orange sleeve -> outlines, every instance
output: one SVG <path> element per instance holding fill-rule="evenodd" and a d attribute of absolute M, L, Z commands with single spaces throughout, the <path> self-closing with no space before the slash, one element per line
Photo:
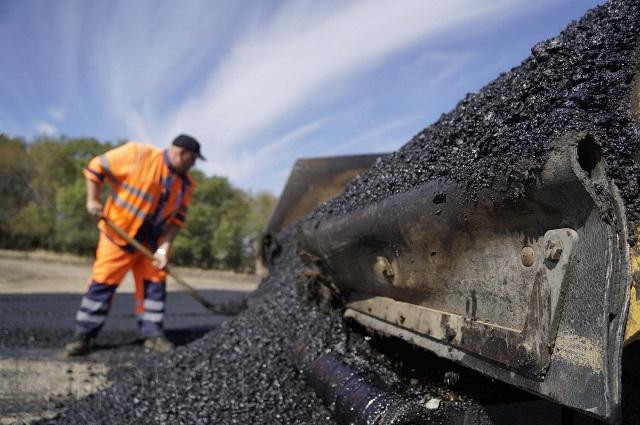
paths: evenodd
<path fill-rule="evenodd" d="M 94 157 L 83 171 L 86 178 L 98 182 L 103 182 L 105 178 L 110 181 L 115 181 L 119 182 L 124 180 L 133 169 L 138 153 L 138 144 L 130 142 L 112 149 L 101 155 Z"/>
<path fill-rule="evenodd" d="M 83 175 L 88 179 L 101 184 L 104 180 L 105 176 L 100 165 L 100 158 L 101 157 L 97 156 L 93 158 L 83 170 Z"/>

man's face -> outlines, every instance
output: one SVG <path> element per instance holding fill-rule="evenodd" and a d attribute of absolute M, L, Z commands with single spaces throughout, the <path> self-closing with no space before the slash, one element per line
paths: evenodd
<path fill-rule="evenodd" d="M 173 164 L 176 169 L 179 173 L 184 173 L 188 172 L 190 168 L 194 165 L 197 158 L 196 154 L 192 152 L 185 149 L 181 149 L 177 157 L 177 164 Z"/>

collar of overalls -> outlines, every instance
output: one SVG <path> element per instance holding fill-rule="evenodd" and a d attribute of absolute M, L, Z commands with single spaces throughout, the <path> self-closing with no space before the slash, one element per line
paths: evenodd
<path fill-rule="evenodd" d="M 167 151 L 166 148 L 163 152 L 163 159 L 166 165 L 172 173 L 179 174 L 175 168 L 172 165 L 169 159 L 168 149 Z"/>

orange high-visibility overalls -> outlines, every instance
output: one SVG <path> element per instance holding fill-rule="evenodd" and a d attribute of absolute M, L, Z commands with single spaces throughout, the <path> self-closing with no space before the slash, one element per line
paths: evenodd
<path fill-rule="evenodd" d="M 154 250 L 167 225 L 183 226 L 194 187 L 193 182 L 188 175 L 175 173 L 171 168 L 166 151 L 152 146 L 129 142 L 92 159 L 84 171 L 85 177 L 100 184 L 106 180 L 113 190 L 105 205 L 103 214 L 132 237 Z M 162 334 L 166 295 L 166 273 L 155 268 L 151 261 L 138 252 L 101 221 L 98 226 L 101 232 L 96 253 L 93 271 L 76 317 L 75 333 L 94 337 L 104 324 L 115 290 L 129 270 L 133 272 L 135 283 L 136 312 L 140 331 L 144 338 Z"/>

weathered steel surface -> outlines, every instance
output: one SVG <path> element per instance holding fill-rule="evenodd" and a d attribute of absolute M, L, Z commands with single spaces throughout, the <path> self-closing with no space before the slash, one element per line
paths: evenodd
<path fill-rule="evenodd" d="M 306 259 L 311 258 L 340 289 L 347 300 L 346 315 L 375 330 L 400 337 L 510 383 L 607 420 L 615 420 L 620 410 L 620 361 L 630 281 L 628 248 L 623 208 L 614 185 L 607 180 L 597 141 L 585 134 L 574 134 L 559 140 L 541 172 L 518 199 L 503 199 L 490 189 L 473 199 L 464 199 L 463 190 L 451 182 L 433 181 L 409 192 L 395 195 L 360 211 L 326 220 L 306 222 L 301 229 L 301 249 Z"/>
<path fill-rule="evenodd" d="M 388 154 L 383 153 L 379 154 L 299 159 L 295 163 L 275 210 L 265 230 L 268 233 L 274 233 L 283 229 L 293 222 L 303 217 L 312 211 L 323 202 L 341 193 L 349 181 L 369 168 L 377 158 L 383 157 Z"/>
<path fill-rule="evenodd" d="M 268 266 L 271 260 L 279 253 L 280 245 L 275 234 L 289 225 L 307 215 L 322 203 L 342 193 L 349 181 L 369 168 L 378 158 L 386 156 L 386 153 L 335 157 L 303 158 L 296 161 L 275 209 L 256 246 L 257 253 L 256 269 L 259 276 L 266 277 L 268 273 Z"/>

